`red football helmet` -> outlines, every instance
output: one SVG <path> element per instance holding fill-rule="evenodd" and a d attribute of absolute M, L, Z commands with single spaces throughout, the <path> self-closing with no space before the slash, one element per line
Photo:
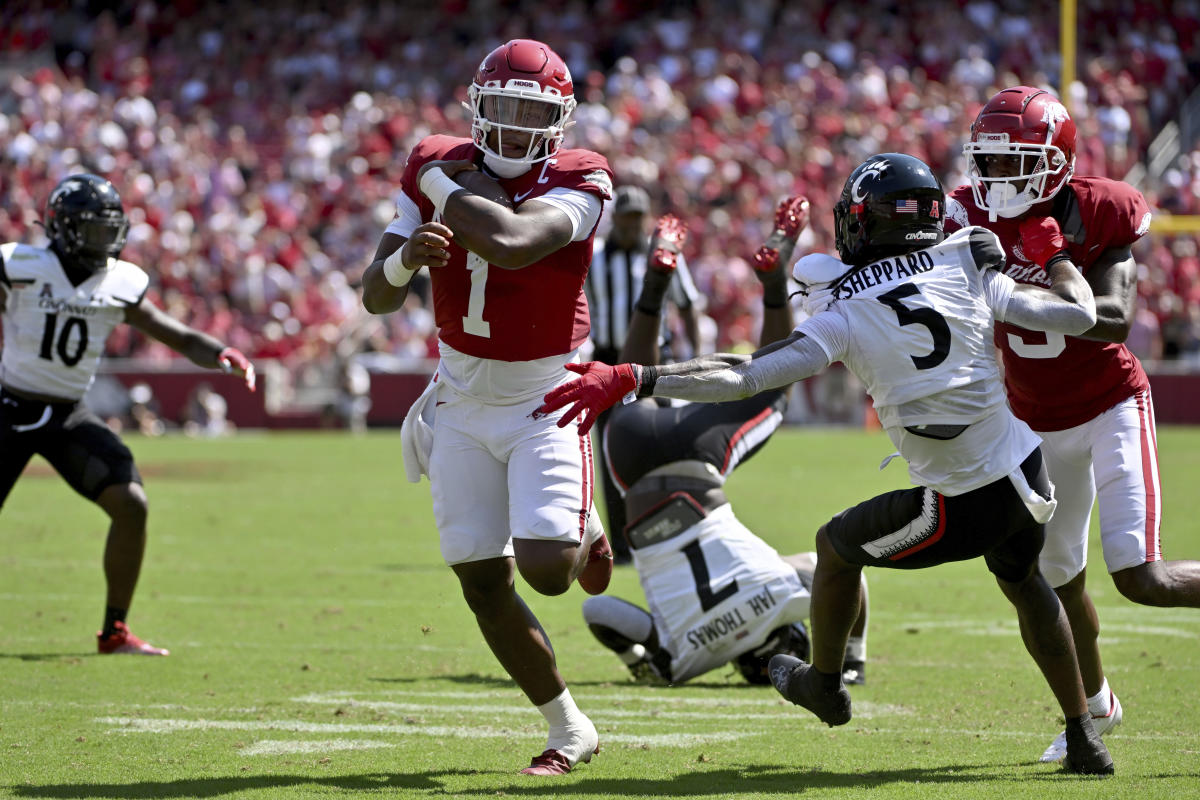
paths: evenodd
<path fill-rule="evenodd" d="M 1019 86 L 1003 90 L 992 97 L 979 114 L 971 128 L 971 139 L 963 148 L 968 158 L 968 175 L 976 204 L 994 220 L 997 216 L 1008 218 L 1020 216 L 1035 204 L 1053 198 L 1072 176 L 1075 162 L 1076 127 L 1063 104 L 1047 91 L 1031 87 Z M 1012 174 L 990 176 L 988 156 L 1009 156 L 1015 158 L 1020 165 Z"/>
<path fill-rule="evenodd" d="M 533 164 L 552 156 L 561 145 L 569 117 L 576 105 L 570 72 L 564 61 L 544 43 L 527 39 L 514 39 L 492 51 L 481 63 L 468 93 L 470 110 L 473 115 L 472 136 L 474 144 L 487 155 L 487 163 L 507 178 L 526 171 Z"/>

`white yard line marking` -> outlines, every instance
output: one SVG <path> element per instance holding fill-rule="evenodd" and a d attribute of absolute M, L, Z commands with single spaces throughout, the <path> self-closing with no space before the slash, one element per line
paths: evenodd
<path fill-rule="evenodd" d="M 954 629 L 969 635 L 1020 636 L 1019 628 L 1016 620 L 985 620 L 957 618 L 953 619 L 932 619 L 906 620 L 903 623 L 906 628 L 921 629 Z M 1102 627 L 1105 633 L 1117 632 L 1141 635 L 1158 635 L 1182 638 L 1200 638 L 1200 625 L 1180 628 L 1163 625 L 1149 625 L 1132 622 L 1113 622 L 1105 621 Z M 1186 618 L 1165 619 L 1153 614 L 1156 622 L 1187 622 Z M 1103 617 L 1109 610 L 1098 608 Z M 1112 612 L 1112 616 L 1129 616 Z M 1192 623 L 1197 620 L 1193 616 Z"/>
<path fill-rule="evenodd" d="M 263 721 L 156 719 L 117 717 L 99 717 L 94 722 L 115 726 L 110 732 L 163 734 L 181 731 L 203 731 L 222 730 L 253 731 L 264 730 L 303 733 L 362 733 L 467 738 L 511 738 L 515 736 L 539 737 L 543 735 L 540 722 L 519 728 L 367 724 L 308 723 L 291 720 Z M 601 733 L 601 743 L 640 746 L 684 746 L 741 739 L 763 735 L 768 732 L 760 729 L 752 731 L 723 731 L 704 733 L 670 734 Z M 1041 741 L 1052 731 L 1006 731 L 976 728 L 921 727 L 908 728 L 870 727 L 864 733 L 905 736 L 960 737 L 971 740 L 998 738 Z M 1200 739 L 1197 735 L 1161 733 L 1125 733 L 1119 731 L 1113 734 L 1113 741 L 1186 741 Z M 817 719 L 798 715 L 792 718 L 796 724 L 794 729 L 774 730 L 773 735 L 805 735 L 805 730 L 819 726 Z M 846 733 L 858 732 L 853 724 L 846 729 Z M 780 716 L 779 721 L 787 721 L 788 717 Z"/>
<path fill-rule="evenodd" d="M 435 714 L 439 713 L 494 714 L 504 715 L 527 713 L 529 706 L 493 705 L 476 703 L 468 704 L 440 704 L 361 700 L 324 697 L 310 695 L 302 698 L 294 698 L 299 702 L 381 710 Z M 705 710 L 676 711 L 650 707 L 644 705 L 638 709 L 589 709 L 587 714 L 595 720 L 614 718 L 624 718 L 652 720 L 677 719 L 693 720 L 729 717 L 739 719 L 779 719 L 779 713 L 749 713 L 738 711 L 727 715 Z M 904 715 L 911 713 L 901 707 L 861 702 L 855 704 L 855 718 L 867 719 L 882 715 Z M 765 699 L 758 706 L 765 710 L 782 703 L 773 703 Z"/>
<path fill-rule="evenodd" d="M 93 720 L 99 723 L 116 726 L 112 731 L 126 733 L 170 733 L 180 731 L 228 730 L 247 731 L 265 730 L 304 733 L 366 733 L 439 737 L 478 738 L 510 738 L 516 735 L 542 736 L 541 724 L 531 725 L 529 731 L 519 731 L 509 728 L 410 725 L 313 723 L 288 720 L 264 721 L 157 719 L 117 717 L 100 717 Z M 723 732 L 679 734 L 602 734 L 602 740 L 609 743 L 660 746 L 686 746 L 703 743 L 734 740 L 751 736 L 755 733 Z"/>
<path fill-rule="evenodd" d="M 239 750 L 240 754 L 245 756 L 298 754 L 350 750 L 360 750 L 397 747 L 397 743 L 374 740 L 360 740 L 337 739 L 333 740 L 260 740 Z"/>

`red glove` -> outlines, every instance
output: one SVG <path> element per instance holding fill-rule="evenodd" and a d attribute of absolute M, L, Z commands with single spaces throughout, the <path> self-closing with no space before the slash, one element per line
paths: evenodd
<path fill-rule="evenodd" d="M 781 251 L 788 246 L 793 247 L 800 233 L 808 223 L 810 204 L 807 198 L 799 194 L 782 200 L 777 207 L 773 232 L 754 255 L 752 261 L 753 268 L 759 272 L 769 272 L 775 270 L 779 264 Z"/>
<path fill-rule="evenodd" d="M 671 214 L 666 214 L 657 221 L 650 247 L 649 267 L 664 272 L 673 272 L 676 268 L 678 261 L 678 257 L 687 238 L 687 226 L 683 221 Z"/>
<path fill-rule="evenodd" d="M 621 401 L 623 397 L 638 388 L 638 377 L 633 365 L 626 363 L 613 366 L 596 361 L 579 364 L 570 363 L 565 365 L 567 369 L 582 376 L 556 388 L 545 395 L 543 404 L 532 413 L 535 418 L 558 410 L 569 404 L 575 403 L 557 422 L 558 427 L 565 427 L 579 415 L 580 419 L 578 434 L 582 437 L 589 432 L 599 414 Z"/>
<path fill-rule="evenodd" d="M 1058 221 L 1052 217 L 1031 217 L 1022 220 L 1019 224 L 1019 232 L 1021 247 L 1026 257 L 1044 269 L 1054 257 L 1060 253 L 1067 253 L 1067 246 Z"/>
<path fill-rule="evenodd" d="M 246 386 L 252 393 L 256 389 L 256 373 L 253 365 L 243 353 L 232 347 L 225 347 L 218 355 L 218 363 L 222 371 L 228 374 L 238 374 L 244 376 Z"/>

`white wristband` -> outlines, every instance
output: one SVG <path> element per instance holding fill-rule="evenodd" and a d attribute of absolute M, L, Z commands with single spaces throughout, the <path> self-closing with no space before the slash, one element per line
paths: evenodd
<path fill-rule="evenodd" d="M 440 167 L 427 169 L 420 179 L 419 186 L 422 193 L 433 203 L 436 213 L 440 216 L 444 215 L 445 206 L 450 196 L 457 191 L 464 188 L 453 181 Z"/>
<path fill-rule="evenodd" d="M 402 254 L 403 246 L 395 251 L 384 260 L 383 267 L 383 274 L 388 283 L 398 288 L 406 286 L 419 269 L 409 269 L 403 265 Z"/>

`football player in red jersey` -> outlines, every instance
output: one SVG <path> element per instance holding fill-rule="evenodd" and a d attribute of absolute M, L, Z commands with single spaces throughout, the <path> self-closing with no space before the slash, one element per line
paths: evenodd
<path fill-rule="evenodd" d="M 1094 291 L 1098 318 L 1094 327 L 1078 336 L 1034 332 L 998 321 L 993 338 L 1002 354 L 1009 405 L 1044 439 L 1042 449 L 1059 504 L 1048 525 L 1039 568 L 1058 593 L 1070 619 L 1091 712 L 1102 734 L 1121 722 L 1123 711 L 1104 676 L 1097 640 L 1100 622 L 1084 584 L 1091 506 L 1099 498 L 1101 537 L 1106 565 L 1119 592 L 1134 602 L 1156 606 L 1200 606 L 1200 561 L 1163 561 L 1159 534 L 1161 503 L 1154 416 L 1149 383 L 1137 358 L 1123 345 L 1134 317 L 1137 269 L 1130 248 L 1148 230 L 1151 214 L 1141 193 L 1125 183 L 1098 177 L 1073 175 L 1076 128 L 1062 102 L 1044 90 L 1019 85 L 999 92 L 980 111 L 965 147 L 970 182 L 948 195 L 947 230 L 974 224 L 986 226 L 999 236 L 1007 255 L 1006 273 L 1021 283 L 1048 285 L 1047 268 L 1067 260 L 1083 273 Z M 1061 734 L 1042 756 L 1043 761 L 1059 760 L 1065 747 Z"/>
<path fill-rule="evenodd" d="M 612 570 L 612 554 L 592 505 L 593 457 L 588 438 L 558 428 L 554 419 L 530 417 L 544 393 L 569 378 L 562 366 L 574 361 L 589 332 L 589 315 L 583 287 L 603 202 L 611 198 L 611 172 L 604 156 L 560 146 L 575 102 L 567 64 L 544 43 L 513 39 L 490 53 L 482 62 L 469 89 L 473 139 L 429 135 L 414 147 L 402 176 L 396 214 L 363 278 L 363 305 L 374 314 L 400 309 L 415 271 L 429 267 L 441 362 L 428 388 L 409 413 L 402 433 L 406 470 L 411 481 L 428 474 L 443 557 L 457 575 L 466 600 L 492 652 L 550 724 L 547 747 L 523 772 L 536 775 L 561 775 L 599 750 L 596 728 L 572 701 L 543 628 L 514 589 L 515 569 L 539 594 L 562 595 L 576 578 L 588 594 L 605 590 Z"/>
<path fill-rule="evenodd" d="M 147 498 L 130 450 L 81 400 L 97 372 L 108 336 L 118 324 L 126 323 L 188 357 L 196 364 L 242 375 L 252 392 L 255 384 L 255 369 L 243 353 L 168 316 L 146 297 L 150 276 L 137 265 L 120 259 L 129 225 L 119 194 L 111 182 L 97 175 L 77 174 L 62 179 L 48 198 L 45 228 L 51 244 L 44 248 L 13 242 L 0 244 L 0 318 L 3 322 L 4 345 L 0 359 L 0 507 L 34 453 L 42 455 L 75 491 L 97 504 L 111 519 L 103 560 L 107 589 L 104 623 L 96 638 L 99 654 L 168 655 L 168 651 L 145 642 L 130 631 L 126 621 L 143 560 L 146 543 Z"/>

